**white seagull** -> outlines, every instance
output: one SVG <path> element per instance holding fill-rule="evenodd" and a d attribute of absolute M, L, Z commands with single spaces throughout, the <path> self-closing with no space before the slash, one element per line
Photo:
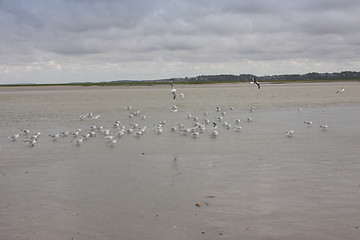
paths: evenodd
<path fill-rule="evenodd" d="M 35 144 L 37 141 L 37 139 L 32 139 L 28 141 L 24 141 L 29 144 L 30 144 L 31 147 L 35 146 Z"/>
<path fill-rule="evenodd" d="M 242 126 L 236 126 L 235 129 L 236 132 L 241 132 L 242 128 Z"/>
<path fill-rule="evenodd" d="M 170 110 L 172 112 L 177 112 L 178 111 L 176 106 L 174 105 L 173 105 Z"/>
<path fill-rule="evenodd" d="M 30 130 L 26 129 L 22 129 L 24 130 L 20 130 L 26 135 L 28 135 L 30 132 Z"/>
<path fill-rule="evenodd" d="M 117 139 L 110 139 L 106 142 L 111 146 L 109 147 L 113 147 L 114 145 L 117 141 Z"/>
<path fill-rule="evenodd" d="M 324 130 L 326 130 L 328 127 L 328 125 L 324 124 L 319 126 Z"/>
<path fill-rule="evenodd" d="M 75 144 L 78 146 L 81 146 L 79 145 L 83 142 L 83 138 L 79 138 L 81 139 L 77 139 L 74 141 L 71 142 Z"/>
<path fill-rule="evenodd" d="M 336 94 L 344 92 L 345 88 L 344 90 L 344 86 L 342 89 L 338 90 L 337 90 Z"/>
<path fill-rule="evenodd" d="M 288 137 L 292 137 L 294 133 L 294 130 L 290 130 L 286 132 L 286 134 Z"/>
<path fill-rule="evenodd" d="M 194 139 L 195 138 L 201 133 L 197 132 L 192 132 L 191 135 Z"/>
<path fill-rule="evenodd" d="M 15 141 L 19 138 L 19 134 L 16 134 L 12 136 L 8 136 L 8 137 L 11 141 Z"/>
<path fill-rule="evenodd" d="M 99 113 L 98 115 L 92 116 L 92 119 L 96 120 L 100 117 Z"/>
<path fill-rule="evenodd" d="M 170 80 L 169 82 L 171 86 L 171 93 L 173 94 L 173 98 L 175 101 L 176 97 L 176 89 L 175 89 L 173 84 Z"/>
<path fill-rule="evenodd" d="M 312 121 L 304 121 L 304 125 L 305 123 L 309 128 L 312 124 Z"/>
<path fill-rule="evenodd" d="M 57 134 L 51 135 L 48 136 L 54 141 L 56 141 L 59 137 L 60 136 L 58 132 Z"/>
<path fill-rule="evenodd" d="M 213 129 L 210 131 L 210 135 L 214 136 L 214 137 L 218 135 L 219 134 L 217 129 Z"/>

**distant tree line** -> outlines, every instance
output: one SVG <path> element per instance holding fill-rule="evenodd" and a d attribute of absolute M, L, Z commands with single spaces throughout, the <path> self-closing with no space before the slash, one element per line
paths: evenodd
<path fill-rule="evenodd" d="M 160 81 L 189 82 L 195 83 L 197 82 L 201 83 L 206 82 L 245 82 L 252 81 L 252 78 L 255 77 L 260 81 L 304 81 L 335 80 L 360 80 L 360 72 L 352 71 L 341 71 L 343 72 L 325 73 L 319 73 L 315 72 L 303 74 L 295 74 L 273 75 L 258 76 L 251 74 L 247 74 L 233 75 L 229 74 L 213 75 L 202 75 L 194 77 L 176 78 L 157 80 Z"/>
<path fill-rule="evenodd" d="M 346 80 L 360 80 L 360 72 L 352 71 L 341 71 L 343 72 L 323 73 L 319 73 L 315 72 L 303 74 L 295 74 L 273 75 L 258 76 L 251 74 L 246 74 L 234 75 L 230 74 L 210 75 L 200 75 L 195 77 L 175 78 L 164 79 L 156 80 L 140 80 L 136 81 L 132 80 L 121 80 L 109 82 L 106 83 L 139 83 L 144 84 L 162 83 L 170 81 L 174 82 L 191 83 L 205 83 L 228 82 L 247 82 L 252 81 L 252 77 L 256 77 L 258 81 L 274 82 L 283 81 L 319 81 Z"/>
<path fill-rule="evenodd" d="M 307 81 L 316 80 L 355 80 L 360 79 L 360 72 L 350 71 L 341 71 L 343 72 L 325 73 L 319 73 L 315 72 L 304 74 L 299 74 L 281 75 L 265 76 L 259 77 L 259 80 L 268 81 L 281 81 L 290 80 L 288 81 L 295 80 L 309 80 Z"/>

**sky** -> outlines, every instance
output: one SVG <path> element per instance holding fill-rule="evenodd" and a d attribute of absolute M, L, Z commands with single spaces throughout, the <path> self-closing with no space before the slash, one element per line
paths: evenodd
<path fill-rule="evenodd" d="M 303 0 L 299 1 L 279 0 L 88 0 L 0 0 L 0 84 L 40 83 L 97 82 L 123 80 L 145 80 L 223 74 L 253 74 L 258 76 L 282 74 L 301 74 L 312 72 L 360 71 L 360 0 Z"/>

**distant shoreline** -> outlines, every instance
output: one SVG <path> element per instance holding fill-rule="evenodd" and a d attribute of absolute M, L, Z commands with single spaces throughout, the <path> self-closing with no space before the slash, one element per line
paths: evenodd
<path fill-rule="evenodd" d="M 85 87 L 98 86 L 150 86 L 168 84 L 168 81 L 135 81 L 131 82 L 101 82 L 69 83 L 43 84 L 0 84 L 0 87 L 49 87 L 66 86 L 70 87 L 77 86 Z M 334 82 L 359 82 L 360 79 L 339 79 L 337 80 L 282 80 L 262 81 L 258 81 L 261 83 L 272 84 L 295 83 L 311 83 Z M 182 81 L 173 81 L 173 83 L 187 85 L 210 84 L 235 84 L 248 83 L 248 81 L 188 81 L 190 82 Z"/>
<path fill-rule="evenodd" d="M 161 82 L 152 84 L 148 83 L 136 84 L 120 83 L 122 84 L 43 84 L 21 85 L 0 85 L 0 92 L 11 92 L 34 91 L 68 91 L 91 90 L 104 90 L 127 89 L 138 89 L 159 88 L 159 89 L 168 87 L 168 82 Z M 339 85 L 349 83 L 359 82 L 359 80 L 342 80 L 316 81 L 312 81 L 278 81 L 262 82 L 259 84 L 263 85 L 263 88 L 282 85 L 292 85 L 296 84 L 300 86 L 301 85 L 316 84 L 314 85 L 330 84 Z M 191 83 L 175 82 L 177 88 L 185 88 L 189 87 L 193 88 L 198 87 L 251 87 L 254 86 L 248 82 L 223 82 Z"/>

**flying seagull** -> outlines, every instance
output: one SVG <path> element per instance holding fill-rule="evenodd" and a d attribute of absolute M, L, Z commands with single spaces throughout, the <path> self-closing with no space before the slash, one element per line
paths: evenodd
<path fill-rule="evenodd" d="M 343 88 L 337 91 L 336 94 L 341 93 L 345 90 L 344 87 Z"/>
<path fill-rule="evenodd" d="M 258 89 L 260 89 L 260 85 L 257 81 L 255 77 L 253 77 L 253 83 L 257 85 L 258 87 Z"/>
<path fill-rule="evenodd" d="M 175 101 L 176 97 L 176 92 L 175 94 L 176 90 L 174 87 L 173 83 L 170 81 L 169 82 L 171 86 L 171 93 L 173 94 L 173 98 Z"/>

